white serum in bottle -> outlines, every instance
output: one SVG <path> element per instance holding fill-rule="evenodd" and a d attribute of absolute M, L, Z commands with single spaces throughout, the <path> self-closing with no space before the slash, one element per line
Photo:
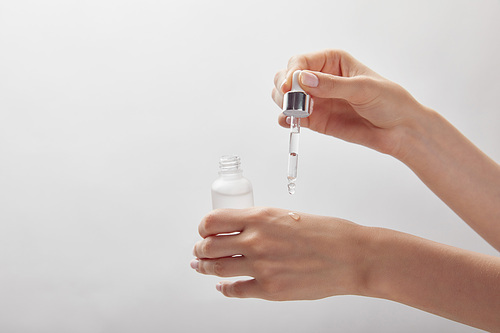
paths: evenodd
<path fill-rule="evenodd" d="M 222 208 L 246 208 L 251 207 L 254 205 L 252 185 L 249 180 L 243 177 L 241 166 L 241 161 L 239 156 L 231 155 L 226 156 L 221 156 L 219 163 L 219 178 L 215 180 L 211 187 L 212 201 L 213 209 Z"/>

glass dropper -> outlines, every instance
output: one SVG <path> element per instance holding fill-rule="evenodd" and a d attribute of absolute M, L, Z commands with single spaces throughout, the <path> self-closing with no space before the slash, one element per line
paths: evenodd
<path fill-rule="evenodd" d="M 288 167 L 288 171 L 287 175 L 288 185 L 287 184 L 289 194 L 293 195 L 295 192 L 295 182 L 297 178 L 298 156 L 299 141 L 300 127 L 300 118 L 294 117 L 290 117 L 290 133 L 289 148 Z"/>
<path fill-rule="evenodd" d="M 290 118 L 290 130 L 289 153 L 287 178 L 288 182 L 287 187 L 290 194 L 295 194 L 295 182 L 297 178 L 298 151 L 300 128 L 300 118 L 304 118 L 310 116 L 310 97 L 302 88 L 299 83 L 298 78 L 301 71 L 299 70 L 293 73 L 292 82 L 292 89 L 284 95 L 283 104 L 283 113 Z"/>

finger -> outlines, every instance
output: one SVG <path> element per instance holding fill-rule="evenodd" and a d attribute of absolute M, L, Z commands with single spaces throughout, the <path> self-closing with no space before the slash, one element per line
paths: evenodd
<path fill-rule="evenodd" d="M 285 92 L 291 90 L 292 79 L 293 73 L 297 70 L 308 70 L 322 72 L 338 76 L 343 76 L 347 77 L 352 76 L 351 71 L 361 69 L 366 70 L 366 68 L 348 53 L 346 51 L 333 49 L 328 49 L 323 51 L 294 56 L 289 60 L 285 77 L 285 82 L 282 90 Z"/>
<path fill-rule="evenodd" d="M 204 259 L 207 258 L 217 258 L 230 257 L 234 255 L 243 255 L 242 251 L 241 238 L 239 234 L 235 235 L 219 236 L 211 236 L 207 237 L 200 241 L 196 243 L 194 247 L 193 254 L 198 258 Z"/>
<path fill-rule="evenodd" d="M 282 86 L 285 80 L 287 72 L 287 70 L 281 70 L 275 74 L 274 81 L 275 88 L 280 92 L 283 93 L 282 88 Z"/>
<path fill-rule="evenodd" d="M 272 93 L 272 98 L 277 105 L 282 109 L 283 105 L 283 94 L 279 92 L 276 88 L 273 88 Z"/>
<path fill-rule="evenodd" d="M 220 282 L 216 287 L 221 293 L 227 297 L 248 298 L 252 297 L 253 298 L 258 298 L 262 295 L 262 291 L 261 291 L 258 283 L 254 278 L 249 280 L 241 280 L 232 282 L 226 281 Z"/>
<path fill-rule="evenodd" d="M 244 209 L 218 209 L 214 210 L 205 216 L 200 223 L 198 229 L 200 235 L 204 238 L 209 237 L 207 236 L 223 233 L 241 232 L 244 228 L 246 224 L 245 216 L 247 216 L 243 213 L 247 210 Z"/>
<path fill-rule="evenodd" d="M 294 56 L 289 59 L 282 88 L 283 92 L 287 92 L 291 89 L 293 73 L 298 70 L 307 70 L 320 71 L 324 66 L 326 59 L 324 52 L 315 52 L 317 53 L 312 53 Z"/>
<path fill-rule="evenodd" d="M 282 91 L 286 92 L 290 90 L 292 85 L 292 77 L 294 72 L 298 70 L 304 70 L 321 71 L 325 67 L 327 60 L 326 51 L 320 51 L 322 52 L 317 52 L 294 56 L 289 59 L 285 76 L 282 86 Z"/>
<path fill-rule="evenodd" d="M 282 113 L 278 116 L 278 124 L 283 127 L 285 128 L 289 128 L 290 126 L 290 117 L 287 116 Z M 301 118 L 300 123 L 301 127 L 306 128 L 310 127 L 309 126 L 309 118 L 307 117 L 305 118 Z"/>
<path fill-rule="evenodd" d="M 287 116 L 282 113 L 278 116 L 278 121 L 279 125 L 285 128 L 289 128 L 290 126 L 289 121 L 290 121 L 288 116 L 287 118 Z M 287 123 L 287 119 L 288 117 L 288 122 Z"/>
<path fill-rule="evenodd" d="M 192 266 L 195 266 L 196 271 L 202 274 L 219 276 L 220 277 L 250 276 L 252 273 L 250 266 L 248 263 L 248 259 L 243 256 L 235 257 L 213 259 L 206 259 L 198 260 L 197 264 L 192 264 Z"/>
<path fill-rule="evenodd" d="M 335 98 L 344 99 L 353 104 L 362 104 L 372 100 L 379 94 L 379 92 L 377 80 L 366 76 L 358 76 L 350 78 L 317 72 L 311 71 L 302 71 L 299 76 L 299 83 L 306 93 L 316 97 L 325 98 Z"/>

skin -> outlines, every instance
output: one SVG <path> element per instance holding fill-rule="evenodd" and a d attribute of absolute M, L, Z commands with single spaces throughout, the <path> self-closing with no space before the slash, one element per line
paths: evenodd
<path fill-rule="evenodd" d="M 338 218 L 299 213 L 300 220 L 292 219 L 286 210 L 274 208 L 250 208 L 241 210 L 225 209 L 212 211 L 202 219 L 198 230 L 203 239 L 195 245 L 192 267 L 201 273 L 224 277 L 251 276 L 249 280 L 219 282 L 217 289 L 228 297 L 251 297 L 272 300 L 306 300 L 347 294 L 382 298 L 399 302 L 457 321 L 489 331 L 500 331 L 500 258 L 477 253 L 441 244 L 389 229 L 366 227 Z M 313 114 L 301 122 L 303 127 L 371 148 L 403 161 L 437 195 L 467 223 L 496 249 L 500 251 L 500 166 L 485 155 L 439 114 L 419 103 L 402 87 L 380 76 L 343 51 L 327 50 L 320 52 L 292 57 L 286 69 L 276 73 L 272 98 L 281 107 L 284 93 L 290 90 L 292 73 L 296 70 L 302 70 L 299 77 L 301 86 L 313 98 Z M 287 127 L 286 118 L 281 113 L 278 124 Z"/>

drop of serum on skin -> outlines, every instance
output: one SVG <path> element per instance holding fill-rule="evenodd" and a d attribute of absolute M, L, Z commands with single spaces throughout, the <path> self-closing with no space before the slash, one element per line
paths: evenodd
<path fill-rule="evenodd" d="M 298 213 L 294 212 L 289 212 L 288 215 L 293 219 L 297 221 L 300 219 L 300 215 Z"/>

